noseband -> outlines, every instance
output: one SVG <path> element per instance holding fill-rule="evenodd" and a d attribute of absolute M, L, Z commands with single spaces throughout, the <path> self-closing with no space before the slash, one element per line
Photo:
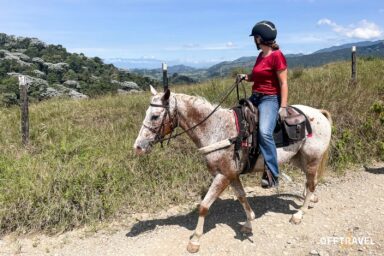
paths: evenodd
<path fill-rule="evenodd" d="M 156 127 L 151 127 L 143 123 L 143 126 L 155 134 L 155 138 L 153 142 L 150 144 L 154 144 L 158 142 L 162 142 L 167 139 L 164 139 L 165 135 L 163 135 L 165 127 L 166 124 L 170 123 L 170 128 L 171 130 L 170 135 L 168 139 L 168 145 L 172 135 L 172 134 L 174 130 L 178 125 L 178 120 L 177 101 L 175 97 L 175 114 L 173 118 L 172 118 L 169 107 L 169 100 L 167 100 L 165 104 L 155 104 L 151 103 L 150 106 L 155 107 L 159 107 L 164 108 L 166 112 L 163 116 L 160 126 Z M 166 120 L 168 115 L 170 121 L 166 122 Z"/>

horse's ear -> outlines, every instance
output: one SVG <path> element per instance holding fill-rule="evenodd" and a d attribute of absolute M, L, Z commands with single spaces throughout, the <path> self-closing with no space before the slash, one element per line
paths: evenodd
<path fill-rule="evenodd" d="M 151 84 L 150 86 L 150 90 L 151 92 L 154 96 L 158 94 L 158 93 L 154 87 L 153 88 Z"/>
<path fill-rule="evenodd" d="M 162 101 L 167 101 L 169 99 L 170 95 L 170 91 L 171 90 L 167 89 L 164 94 L 162 98 Z"/>

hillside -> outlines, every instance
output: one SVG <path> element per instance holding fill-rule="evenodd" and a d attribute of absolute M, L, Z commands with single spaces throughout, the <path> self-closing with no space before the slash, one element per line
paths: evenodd
<path fill-rule="evenodd" d="M 379 40 L 375 41 L 365 41 L 354 43 L 345 44 L 337 46 L 334 46 L 327 48 L 322 49 L 315 52 L 313 53 L 333 52 L 331 51 L 346 49 L 350 49 L 353 47 L 351 46 L 362 47 L 373 46 L 384 42 L 384 40 Z"/>
<path fill-rule="evenodd" d="M 286 57 L 288 63 L 289 69 L 308 67 L 317 67 L 332 62 L 344 60 L 350 60 L 351 56 L 351 46 L 354 45 L 357 47 L 357 57 L 384 57 L 384 40 L 383 40 L 373 42 L 367 41 L 357 43 L 341 45 L 319 50 L 311 54 L 287 54 Z M 206 69 L 194 69 L 189 67 L 185 67 L 177 72 L 189 77 L 194 78 L 199 81 L 220 77 L 225 77 L 231 74 L 233 70 L 236 70 L 244 72 L 250 72 L 256 60 L 256 56 L 252 56 L 248 57 L 242 57 L 232 61 L 225 61 L 214 65 Z M 144 76 L 148 76 L 154 79 L 161 79 L 161 69 L 155 69 L 149 70 L 143 69 L 135 70 L 131 72 L 136 72 Z M 172 74 L 172 65 L 169 69 Z"/>
<path fill-rule="evenodd" d="M 154 80 L 117 68 L 111 64 L 104 64 L 99 57 L 89 58 L 83 54 L 69 53 L 62 45 L 49 45 L 35 38 L 27 38 L 8 35 L 0 32 L 0 100 L 7 105 L 15 104 L 19 98 L 17 76 L 21 74 L 26 75 L 31 83 L 29 92 L 32 99 L 39 100 L 53 97 L 66 95 L 70 97 L 77 98 L 91 97 L 107 93 L 112 93 L 134 91 L 138 91 L 147 88 L 149 84 L 158 84 Z"/>
<path fill-rule="evenodd" d="M 30 143 L 28 147 L 21 146 L 20 125 L 20 112 L 18 107 L 0 108 L 0 233 L 15 231 L 26 232 L 40 230 L 56 233 L 86 224 L 95 223 L 110 218 L 144 211 L 148 213 L 198 199 L 206 189 L 211 180 L 203 159 L 186 135 L 172 140 L 169 146 L 156 146 L 151 154 L 141 157 L 135 155 L 132 148 L 149 104 L 150 94 L 146 92 L 133 95 L 110 95 L 84 101 L 74 101 L 66 99 L 51 99 L 30 106 Z M 339 172 L 351 164 L 384 160 L 384 60 L 372 58 L 367 59 L 359 58 L 357 65 L 357 83 L 350 83 L 350 62 L 331 63 L 317 68 L 298 69 L 289 74 L 289 104 L 302 104 L 327 110 L 332 114 L 333 124 L 329 169 Z M 170 87 L 172 91 L 203 97 L 215 104 L 220 96 L 233 84 L 233 79 L 219 79 L 191 86 Z M 235 92 L 223 105 L 229 108 L 235 104 L 236 97 Z M 242 177 L 246 184 L 255 184 L 255 176 L 246 175 Z M 295 173 L 290 166 L 283 166 L 284 170 Z"/>
<path fill-rule="evenodd" d="M 286 57 L 288 65 L 290 69 L 308 67 L 317 67 L 332 62 L 351 59 L 351 45 L 357 45 L 357 57 L 384 57 L 384 40 L 378 41 L 369 43 L 367 42 L 359 44 L 348 44 L 341 46 L 320 50 L 314 53 L 305 55 L 298 54 L 296 55 L 287 55 Z M 230 62 L 225 62 L 219 63 L 211 67 L 207 71 L 208 77 L 223 76 L 230 74 L 233 69 L 240 67 L 250 71 L 255 63 L 256 55 L 251 57 L 243 57 Z"/>
<path fill-rule="evenodd" d="M 323 65 L 332 62 L 336 61 L 349 60 L 351 59 L 351 47 L 330 51 L 318 52 L 308 55 L 301 56 L 297 57 L 287 57 L 288 64 L 291 68 L 300 67 L 313 67 Z M 379 57 L 384 58 L 384 41 L 381 41 L 376 44 L 365 46 L 358 46 L 356 51 L 357 57 Z"/>
<path fill-rule="evenodd" d="M 188 77 L 191 81 L 192 84 L 206 79 L 207 75 L 207 70 L 205 69 L 198 69 L 191 67 L 183 65 L 177 65 L 173 66 L 168 67 L 168 73 L 171 77 L 176 74 L 176 76 L 181 76 Z M 161 66 L 158 67 L 160 68 L 150 69 L 132 69 L 132 72 L 143 76 L 146 77 L 160 81 L 162 80 L 162 73 Z M 177 80 L 173 82 L 171 79 L 170 83 L 177 84 L 179 84 Z"/>

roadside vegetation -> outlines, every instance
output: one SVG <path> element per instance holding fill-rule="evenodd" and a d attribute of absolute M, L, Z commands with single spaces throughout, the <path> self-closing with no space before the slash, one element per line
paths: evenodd
<path fill-rule="evenodd" d="M 25 148 L 21 146 L 19 107 L 0 108 L 0 232 L 4 234 L 13 231 L 23 232 L 40 231 L 54 233 L 133 212 L 152 211 L 174 205 L 195 200 L 211 181 L 202 158 L 188 138 L 184 136 L 171 141 L 171 145 L 163 147 L 157 146 L 151 154 L 141 157 L 135 157 L 132 146 L 142 123 L 150 97 L 149 91 L 140 94 L 107 96 L 79 101 L 55 99 L 30 105 L 30 144 Z M 333 63 L 318 68 L 289 70 L 290 103 L 307 105 L 328 110 L 333 116 L 333 132 L 330 156 L 329 169 L 338 171 L 352 164 L 384 159 L 384 60 L 376 58 L 358 59 L 357 83 L 350 83 L 350 62 Z M 196 85 L 172 88 L 176 92 L 202 96 L 215 103 L 220 95 L 232 85 L 234 78 L 223 78 Z M 234 106 L 236 99 L 234 92 L 225 103 L 226 107 Z M 250 84 L 245 84 L 248 96 L 250 91 Z"/>

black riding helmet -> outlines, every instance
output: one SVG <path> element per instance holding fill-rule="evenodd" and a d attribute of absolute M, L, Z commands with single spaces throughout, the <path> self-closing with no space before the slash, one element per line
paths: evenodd
<path fill-rule="evenodd" d="M 275 26 L 272 22 L 268 21 L 260 21 L 253 27 L 252 32 L 250 36 L 260 36 L 262 40 L 266 42 L 275 40 L 277 35 L 277 31 Z"/>

